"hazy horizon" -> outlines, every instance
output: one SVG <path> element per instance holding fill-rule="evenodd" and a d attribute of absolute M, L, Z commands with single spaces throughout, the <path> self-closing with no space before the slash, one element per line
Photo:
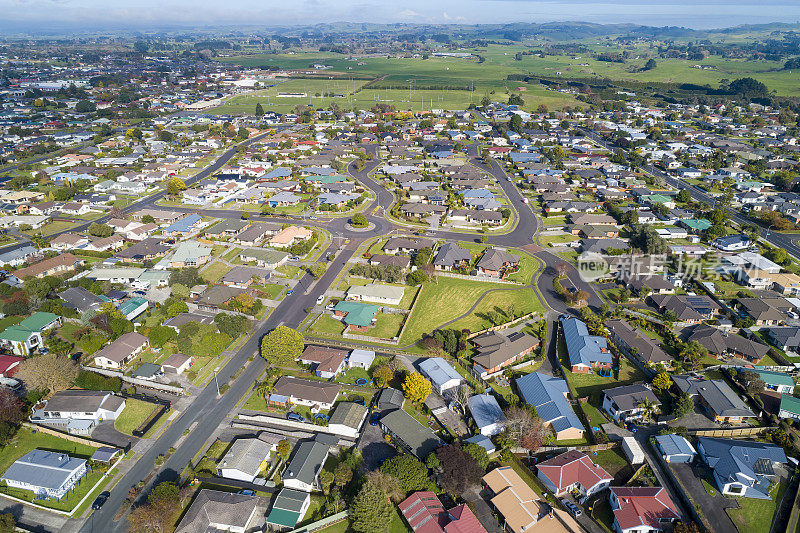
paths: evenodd
<path fill-rule="evenodd" d="M 557 22 L 628 23 L 652 26 L 680 26 L 702 30 L 724 28 L 747 24 L 763 24 L 775 22 L 794 23 L 800 20 L 800 3 L 783 0 L 674 0 L 670 2 L 649 0 L 619 0 L 615 1 L 576 0 L 447 0 L 432 2 L 421 0 L 408 0 L 399 5 L 392 3 L 375 3 L 365 0 L 350 1 L 304 0 L 291 4 L 275 1 L 229 0 L 223 4 L 206 0 L 117 0 L 112 3 L 100 0 L 0 0 L 0 31 L 28 33 L 62 31 L 73 32 L 192 28 L 207 26 L 266 26 L 306 25 L 329 22 L 492 24 L 518 22 L 534 23 Z"/>

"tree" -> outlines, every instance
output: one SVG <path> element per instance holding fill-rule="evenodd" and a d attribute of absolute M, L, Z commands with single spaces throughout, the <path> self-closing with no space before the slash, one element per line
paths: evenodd
<path fill-rule="evenodd" d="M 684 416 L 690 413 L 694 410 L 694 402 L 691 396 L 687 393 L 682 393 L 676 401 L 673 408 L 673 413 L 679 418 Z"/>
<path fill-rule="evenodd" d="M 645 419 L 653 419 L 659 410 L 659 404 L 655 401 L 647 399 L 643 399 L 637 406 L 642 412 L 642 417 Z"/>
<path fill-rule="evenodd" d="M 381 464 L 380 471 L 387 475 L 391 476 L 398 480 L 401 488 L 405 493 L 421 490 L 430 490 L 433 484 L 428 477 L 428 470 L 426 466 L 415 457 L 407 454 L 400 454 L 388 459 Z"/>
<path fill-rule="evenodd" d="M 340 462 L 336 467 L 334 471 L 334 482 L 338 487 L 343 487 L 350 483 L 353 477 L 353 470 L 346 464 L 344 462 Z"/>
<path fill-rule="evenodd" d="M 521 133 L 523 129 L 523 121 L 521 117 L 517 114 L 513 114 L 508 124 L 509 129 L 517 133 Z"/>
<path fill-rule="evenodd" d="M 96 111 L 96 105 L 88 100 L 81 100 L 76 103 L 75 110 L 78 113 L 87 113 Z"/>
<path fill-rule="evenodd" d="M 419 285 L 428 281 L 428 276 L 425 271 L 421 270 L 417 270 L 410 273 L 406 276 L 406 280 L 409 285 L 415 286 Z"/>
<path fill-rule="evenodd" d="M 510 407 L 505 411 L 506 421 L 506 437 L 513 445 L 535 451 L 547 442 L 550 433 L 547 427 L 543 424 L 542 420 L 528 409 L 523 407 Z"/>
<path fill-rule="evenodd" d="M 653 379 L 651 383 L 657 389 L 661 391 L 665 391 L 669 389 L 672 385 L 672 381 L 669 375 L 665 372 L 659 372 Z"/>
<path fill-rule="evenodd" d="M 462 450 L 473 458 L 477 463 L 481 469 L 481 472 L 485 472 L 488 467 L 490 460 L 485 448 L 475 443 L 468 443 L 462 446 Z"/>
<path fill-rule="evenodd" d="M 350 508 L 349 516 L 351 520 L 351 528 L 358 533 L 383 533 L 388 531 L 392 520 L 393 508 L 385 491 L 368 480 L 359 491 L 354 499 Z"/>
<path fill-rule="evenodd" d="M 367 480 L 383 490 L 393 502 L 400 502 L 405 496 L 405 492 L 401 488 L 399 482 L 395 477 L 386 474 L 378 470 L 370 472 L 367 476 Z"/>
<path fill-rule="evenodd" d="M 321 488 L 324 494 L 328 494 L 331 486 L 334 482 L 334 474 L 328 470 L 324 470 L 320 471 L 319 478 Z"/>
<path fill-rule="evenodd" d="M 162 482 L 154 487 L 148 496 L 145 504 L 139 506 L 132 511 L 129 516 L 132 531 L 139 532 L 150 532 L 159 533 L 168 531 L 172 528 L 175 510 L 180 503 L 179 488 L 172 482 Z"/>
<path fill-rule="evenodd" d="M 432 391 L 432 385 L 428 380 L 418 372 L 413 372 L 406 377 L 402 384 L 402 389 L 407 399 L 408 399 L 413 403 L 420 403 L 424 401 Z"/>
<path fill-rule="evenodd" d="M 651 58 L 645 63 L 644 70 L 652 70 L 656 68 L 657 66 L 655 59 Z"/>
<path fill-rule="evenodd" d="M 282 325 L 269 332 L 263 337 L 261 345 L 261 356 L 274 365 L 279 366 L 289 364 L 299 357 L 302 353 L 304 346 L 303 335 L 291 328 Z"/>
<path fill-rule="evenodd" d="M 149 214 L 142 216 L 142 223 L 145 224 L 155 223 L 155 220 L 153 216 Z"/>
<path fill-rule="evenodd" d="M 106 224 L 95 223 L 90 224 L 88 230 L 89 234 L 96 237 L 110 237 L 114 232 L 113 228 L 112 228 Z"/>
<path fill-rule="evenodd" d="M 265 112 L 261 104 L 262 103 L 257 103 L 255 109 L 255 115 L 261 117 L 259 116 L 263 116 L 265 113 Z"/>
<path fill-rule="evenodd" d="M 679 354 L 680 358 L 689 369 L 695 369 L 699 364 L 702 359 L 708 355 L 708 350 L 697 341 L 691 341 L 684 345 Z"/>
<path fill-rule="evenodd" d="M 376 383 L 380 387 L 384 387 L 390 381 L 394 378 L 394 372 L 389 366 L 385 365 L 378 366 L 373 372 L 372 376 Z"/>
<path fill-rule="evenodd" d="M 19 397 L 10 390 L 5 388 L 0 388 L 0 423 L 5 423 L 15 425 L 24 419 L 25 415 L 23 404 Z"/>
<path fill-rule="evenodd" d="M 364 214 L 359 212 L 353 215 L 350 219 L 350 224 L 354 227 L 365 227 L 369 224 Z"/>
<path fill-rule="evenodd" d="M 70 388 L 78 373 L 78 368 L 76 363 L 68 357 L 59 356 L 52 353 L 28 358 L 21 363 L 17 377 L 25 383 L 29 390 L 37 389 L 46 390 L 53 394 Z"/>
<path fill-rule="evenodd" d="M 177 336 L 177 334 L 173 328 L 161 325 L 156 325 L 151 328 L 148 334 L 148 339 L 151 345 L 156 348 L 162 348 L 167 342 L 171 342 L 175 340 Z"/>
<path fill-rule="evenodd" d="M 748 97 L 754 97 L 766 95 L 770 92 L 765 84 L 751 77 L 744 77 L 732 81 L 728 86 L 728 91 L 730 94 Z"/>
<path fill-rule="evenodd" d="M 174 196 L 178 194 L 187 188 L 185 183 L 180 177 L 174 176 L 168 180 L 166 184 L 166 190 L 168 194 Z"/>
<path fill-rule="evenodd" d="M 742 370 L 736 373 L 736 380 L 743 385 L 749 394 L 754 395 L 764 391 L 764 382 L 757 373 L 751 370 Z"/>
<path fill-rule="evenodd" d="M 683 203 L 687 203 L 691 201 L 691 196 L 690 192 L 686 189 L 681 189 L 677 195 L 676 198 L 678 202 Z"/>
<path fill-rule="evenodd" d="M 14 533 L 17 531 L 16 526 L 16 519 L 12 513 L 4 513 L 0 515 L 0 533 Z"/>
<path fill-rule="evenodd" d="M 169 282 L 170 286 L 177 284 L 183 285 L 184 287 L 189 288 L 199 284 L 203 283 L 203 278 L 199 275 L 199 271 L 197 267 L 185 267 L 174 271 L 171 273 Z"/>
<path fill-rule="evenodd" d="M 276 450 L 278 454 L 284 461 L 287 461 L 292 449 L 292 445 L 288 439 L 282 439 L 278 444 Z"/>
<path fill-rule="evenodd" d="M 479 484 L 484 471 L 480 467 L 477 461 L 469 454 L 465 452 L 455 444 L 449 444 L 440 448 L 435 452 L 439 460 L 441 473 L 440 478 L 442 488 L 455 497 L 463 493 L 469 488 Z"/>

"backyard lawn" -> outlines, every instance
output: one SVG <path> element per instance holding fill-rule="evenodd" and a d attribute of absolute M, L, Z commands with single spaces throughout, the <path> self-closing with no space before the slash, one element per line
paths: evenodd
<path fill-rule="evenodd" d="M 786 482 L 783 482 L 773 487 L 770 494 L 773 498 L 768 500 L 764 500 L 751 498 L 735 498 L 741 509 L 725 509 L 738 529 L 740 533 L 769 533 L 771 529 L 772 523 L 777 507 L 780 502 L 787 487 Z"/>
<path fill-rule="evenodd" d="M 223 276 L 231 270 L 231 267 L 221 262 L 218 261 L 203 269 L 200 275 L 207 283 L 215 283 L 220 280 Z"/>
<path fill-rule="evenodd" d="M 487 294 L 470 315 L 459 320 L 450 326 L 454 329 L 468 329 L 473 332 L 488 328 L 494 325 L 487 316 L 488 312 L 493 311 L 504 312 L 513 307 L 514 314 L 518 316 L 537 311 L 544 312 L 544 307 L 533 288 L 528 288 L 497 291 Z"/>
<path fill-rule="evenodd" d="M 513 250 L 512 253 L 520 257 L 519 267 L 518 271 L 509 275 L 507 280 L 528 284 L 530 283 L 535 273 L 539 270 L 540 266 L 539 260 L 534 258 L 526 253 L 521 251 Z"/>
<path fill-rule="evenodd" d="M 125 402 L 126 406 L 115 422 L 115 428 L 119 431 L 126 434 L 131 435 L 134 429 L 138 428 L 153 412 L 157 408 L 154 404 L 131 398 L 127 398 Z"/>
<path fill-rule="evenodd" d="M 397 313 L 378 313 L 376 316 L 376 321 L 374 326 L 362 332 L 358 332 L 358 334 L 376 338 L 377 339 L 391 339 L 397 336 L 403 324 L 405 316 Z"/>

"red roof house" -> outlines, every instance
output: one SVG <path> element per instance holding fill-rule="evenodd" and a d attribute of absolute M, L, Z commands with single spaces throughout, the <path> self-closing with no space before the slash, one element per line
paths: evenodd
<path fill-rule="evenodd" d="M 611 487 L 609 497 L 615 520 L 615 530 L 624 533 L 636 531 L 663 531 L 662 523 L 680 519 L 680 516 L 664 487 Z"/>
<path fill-rule="evenodd" d="M 24 359 L 20 357 L 13 356 L 7 355 L 0 355 L 0 377 L 11 378 L 20 368 L 20 364 Z"/>
<path fill-rule="evenodd" d="M 588 497 L 609 486 L 613 477 L 600 466 L 594 463 L 585 453 L 576 450 L 572 450 L 538 464 L 538 476 L 546 486 L 558 496 L 576 489 L 583 495 Z"/>
<path fill-rule="evenodd" d="M 414 533 L 487 533 L 470 509 L 464 504 L 454 507 L 447 512 L 435 493 L 428 491 L 421 491 L 413 494 L 399 504 L 399 509 Z"/>

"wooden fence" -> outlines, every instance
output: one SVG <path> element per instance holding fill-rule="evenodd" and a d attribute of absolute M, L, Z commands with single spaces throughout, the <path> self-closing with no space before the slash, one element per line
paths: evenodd
<path fill-rule="evenodd" d="M 770 430 L 777 428 L 773 427 L 744 427 L 742 428 L 714 429 L 698 430 L 689 430 L 688 433 L 697 437 L 711 437 L 724 438 L 747 437 L 764 434 Z"/>

